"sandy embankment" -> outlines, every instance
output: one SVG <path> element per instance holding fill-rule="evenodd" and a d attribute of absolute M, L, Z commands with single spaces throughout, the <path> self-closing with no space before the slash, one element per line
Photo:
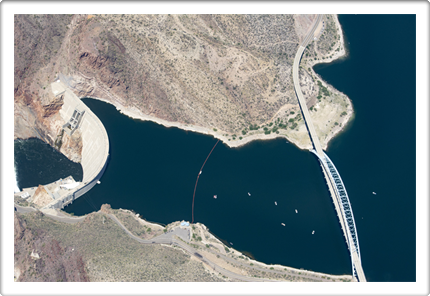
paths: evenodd
<path fill-rule="evenodd" d="M 274 134 L 272 133 L 268 135 L 263 134 L 243 135 L 243 139 L 231 140 L 229 141 L 228 139 L 233 137 L 231 135 L 228 137 L 221 135 L 226 132 L 218 130 L 217 132 L 207 128 L 193 125 L 189 124 L 185 124 L 177 122 L 173 122 L 165 120 L 152 116 L 144 114 L 136 108 L 128 108 L 117 102 L 113 103 L 105 99 L 99 98 L 98 97 L 86 96 L 89 98 L 95 99 L 114 105 L 119 112 L 134 119 L 138 119 L 144 121 L 151 121 L 166 127 L 175 127 L 183 130 L 195 132 L 203 134 L 210 135 L 220 140 L 228 146 L 232 148 L 242 146 L 254 140 L 268 140 L 278 138 L 284 138 L 297 146 L 301 149 L 309 149 L 309 147 L 304 147 L 297 142 L 293 139 L 289 138 L 284 135 L 280 134 Z"/>
<path fill-rule="evenodd" d="M 339 43 L 339 51 L 335 51 L 336 49 L 333 50 L 331 54 L 327 55 L 324 59 L 321 58 L 317 60 L 306 60 L 306 68 L 310 68 L 312 76 L 318 77 L 322 81 L 322 85 L 332 92 L 346 97 L 351 107 L 346 109 L 346 115 L 337 119 L 340 124 L 332 128 L 329 132 L 324 135 L 319 135 L 322 148 L 326 151 L 328 144 L 328 142 L 338 134 L 344 130 L 353 115 L 352 103 L 348 96 L 327 83 L 313 70 L 313 66 L 317 64 L 326 63 L 330 63 L 335 60 L 345 58 L 347 54 L 344 41 L 342 28 L 339 22 L 337 17 L 334 18 L 336 27 L 340 36 Z M 331 111 L 326 108 L 325 113 L 317 103 L 316 107 L 323 113 L 319 113 L 320 116 L 312 115 L 314 121 L 314 125 L 318 125 L 322 126 L 325 124 L 327 124 L 332 117 L 330 115 Z M 318 34 L 318 36 L 323 33 L 322 29 Z M 323 114 L 326 114 L 325 118 Z"/>

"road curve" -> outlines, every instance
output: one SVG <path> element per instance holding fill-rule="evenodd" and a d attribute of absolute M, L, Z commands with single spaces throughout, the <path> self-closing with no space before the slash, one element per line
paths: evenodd
<path fill-rule="evenodd" d="M 76 217 L 60 216 L 54 215 L 47 213 L 44 211 L 40 211 L 41 212 L 45 215 L 53 219 L 54 220 L 70 224 L 74 224 L 82 221 L 86 218 L 86 214 L 85 216 Z M 15 207 L 17 212 L 20 213 L 25 214 L 27 213 L 39 211 L 39 210 L 31 207 L 25 207 L 14 204 L 14 208 Z"/>
<path fill-rule="evenodd" d="M 126 232 L 129 237 L 143 244 L 162 244 L 173 245 L 181 248 L 187 252 L 191 256 L 193 256 L 209 266 L 214 270 L 232 279 L 249 282 L 279 282 L 278 280 L 264 279 L 253 277 L 249 277 L 234 273 L 219 266 L 202 255 L 195 249 L 180 239 L 181 236 L 185 240 L 189 240 L 189 231 L 181 228 L 176 228 L 155 238 L 149 240 L 145 240 L 135 236 L 112 214 L 107 214 L 114 222 Z M 80 217 L 61 217 L 42 212 L 45 215 L 57 221 L 73 224 L 83 221 L 87 215 Z M 288 274 L 292 276 L 297 276 L 297 274 L 293 272 L 284 272 L 262 268 L 253 265 L 252 269 L 259 271 L 263 271 L 269 274 Z M 224 255 L 216 253 L 218 255 L 227 262 L 248 268 L 250 268 L 249 263 L 239 261 Z M 16 211 L 23 214 L 39 211 L 40 210 L 30 207 L 24 207 L 15 204 Z M 323 279 L 317 276 L 301 274 L 300 277 L 318 281 L 330 281 L 327 279 Z M 214 254 L 215 254 L 212 250 L 206 250 Z M 184 233 L 188 231 L 188 236 Z"/>
<path fill-rule="evenodd" d="M 325 155 L 323 151 L 310 116 L 309 110 L 308 110 L 305 99 L 301 90 L 299 79 L 299 67 L 302 55 L 308 44 L 311 40 L 316 29 L 322 19 L 323 15 L 318 15 L 316 22 L 309 33 L 304 39 L 302 43 L 299 47 L 294 60 L 293 69 L 293 76 L 294 86 L 299 103 L 313 146 L 319 159 L 325 159 Z M 347 241 L 348 246 L 350 246 L 350 234 L 348 231 L 344 217 L 337 201 L 336 189 L 334 187 L 333 181 L 330 174 L 325 169 L 323 164 L 322 168 L 325 179 L 337 213 L 342 230 Z M 352 259 L 353 276 L 355 269 L 359 282 L 365 282 L 366 280 L 361 264 L 361 260 L 354 248 L 350 247 L 351 261 Z"/>
<path fill-rule="evenodd" d="M 213 270 L 218 272 L 232 279 L 243 281 L 252 282 L 279 282 L 276 280 L 274 280 L 249 277 L 234 273 L 221 267 L 208 259 L 202 255 L 197 256 L 196 253 L 198 254 L 198 250 L 195 249 L 179 239 L 178 239 L 173 236 L 166 238 L 161 237 L 162 235 L 149 240 L 145 240 L 137 237 L 132 234 L 114 215 L 108 214 L 109 217 L 118 225 L 133 239 L 141 243 L 146 244 L 164 244 L 175 245 L 182 248 L 191 255 L 210 266 Z"/>
<path fill-rule="evenodd" d="M 318 15 L 317 19 L 309 34 L 305 37 L 302 43 L 299 47 L 294 60 L 293 67 L 293 78 L 295 91 L 299 101 L 300 108 L 301 108 L 305 123 L 309 132 L 311 140 L 315 149 L 320 156 L 323 157 L 323 152 L 317 135 L 310 116 L 306 103 L 305 99 L 301 90 L 299 78 L 299 69 L 300 61 L 304 51 L 310 40 L 311 40 L 315 30 L 319 24 L 322 19 L 323 15 Z"/>

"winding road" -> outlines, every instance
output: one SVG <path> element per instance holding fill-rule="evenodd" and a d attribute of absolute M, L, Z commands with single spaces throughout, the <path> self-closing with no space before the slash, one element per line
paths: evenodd
<path fill-rule="evenodd" d="M 284 282 L 281 280 L 274 280 L 266 278 L 250 277 L 238 274 L 225 269 L 208 259 L 197 250 L 186 243 L 190 241 L 190 229 L 177 227 L 168 232 L 149 240 L 145 240 L 137 237 L 130 232 L 113 214 L 107 214 L 114 222 L 126 232 L 129 237 L 143 244 L 164 244 L 176 246 L 186 251 L 189 255 L 194 257 L 211 267 L 212 269 L 233 280 L 251 282 Z M 300 45 L 295 57 L 293 68 L 293 79 L 296 92 L 311 139 L 316 151 L 319 155 L 323 156 L 323 152 L 310 117 L 303 94 L 300 87 L 299 78 L 299 66 L 302 55 L 306 47 L 312 38 L 316 28 L 322 19 L 323 15 L 318 15 L 316 22 L 309 33 Z M 219 255 L 225 261 L 235 265 L 275 274 L 285 274 L 293 276 L 298 276 L 297 272 L 291 271 L 282 272 L 280 271 L 267 269 L 256 266 L 250 267 L 248 262 L 243 262 L 207 249 L 211 253 Z M 83 221 L 86 216 L 78 217 L 72 217 L 52 215 L 48 213 L 44 212 L 45 215 L 55 220 L 71 224 L 77 223 Z M 39 210 L 29 207 L 23 207 L 15 204 L 16 211 L 23 214 Z M 319 276 L 316 276 L 303 274 L 298 277 L 319 281 L 331 281 L 328 279 L 324 279 Z M 327 180 L 329 179 L 324 170 L 323 171 Z M 332 196 L 335 193 L 330 189 Z"/>
<path fill-rule="evenodd" d="M 361 259 L 358 247 L 358 239 L 356 236 L 355 226 L 353 218 L 352 210 L 349 205 L 348 207 L 349 218 L 345 216 L 345 209 L 342 209 L 342 203 L 339 201 L 343 198 L 347 199 L 346 190 L 342 184 L 342 197 L 336 186 L 339 186 L 327 167 L 327 157 L 323 151 L 317 135 L 304 97 L 300 86 L 299 75 L 299 66 L 304 51 L 314 35 L 315 30 L 321 22 L 323 15 L 318 15 L 316 21 L 311 30 L 300 45 L 295 57 L 293 67 L 293 76 L 294 86 L 299 103 L 303 116 L 306 125 L 315 151 L 314 152 L 320 161 L 323 173 L 339 219 L 351 256 L 352 272 L 353 276 L 360 282 L 366 282 L 366 278 L 361 263 Z M 353 235 L 348 226 L 349 224 L 353 225 L 354 231 Z M 336 170 L 336 176 L 340 181 L 340 177 Z M 334 168 L 334 164 L 330 161 L 330 165 Z M 356 241 L 356 246 L 351 242 Z"/>
<path fill-rule="evenodd" d="M 220 266 L 210 260 L 203 255 L 196 249 L 186 243 L 186 242 L 190 242 L 191 230 L 188 228 L 177 227 L 167 232 L 149 240 L 142 239 L 134 235 L 112 214 L 107 214 L 107 216 L 121 228 L 124 230 L 129 237 L 143 244 L 161 244 L 177 246 L 181 248 L 189 254 L 207 265 L 214 270 L 231 279 L 239 281 L 254 282 L 285 282 L 282 280 L 275 280 L 266 278 L 250 277 L 235 273 Z M 321 277 L 321 276 L 309 274 L 302 274 L 306 271 L 297 270 L 297 272 L 290 270 L 285 271 L 273 270 L 255 265 L 251 267 L 249 262 L 245 261 L 243 262 L 213 251 L 209 249 L 204 251 L 220 256 L 219 257 L 230 264 L 267 273 L 268 274 L 288 275 L 316 281 L 331 281 L 330 279 Z M 83 221 L 87 216 L 76 217 L 60 216 L 54 215 L 44 212 L 45 215 L 57 221 L 73 224 Z M 23 214 L 39 211 L 37 209 L 30 207 L 24 207 L 15 204 L 16 211 Z M 300 271 L 303 273 L 298 275 Z"/>

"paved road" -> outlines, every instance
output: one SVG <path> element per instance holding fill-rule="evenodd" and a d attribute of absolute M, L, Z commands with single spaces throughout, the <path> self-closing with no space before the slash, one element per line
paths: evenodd
<path fill-rule="evenodd" d="M 301 90 L 299 78 L 299 67 L 301 58 L 306 47 L 313 37 L 314 32 L 322 19 L 323 15 L 318 15 L 316 22 L 310 32 L 299 47 L 294 60 L 293 69 L 293 76 L 294 86 L 301 110 L 313 145 L 320 159 L 326 158 L 322 149 L 308 110 L 305 99 Z M 342 229 L 345 236 L 349 239 L 350 235 L 346 226 L 340 206 L 337 201 L 336 191 L 331 176 L 326 171 L 323 165 L 323 173 L 327 183 Z M 366 280 L 361 265 L 361 261 L 357 254 L 354 250 L 350 250 L 352 263 L 356 268 L 359 280 L 365 282 Z"/>
<path fill-rule="evenodd" d="M 26 213 L 37 211 L 37 210 L 31 207 L 26 207 L 20 206 L 15 204 L 15 209 L 17 212 L 25 214 Z"/>
<path fill-rule="evenodd" d="M 149 240 L 142 239 L 135 236 L 124 226 L 121 223 L 114 215 L 108 214 L 109 217 L 118 225 L 133 239 L 141 243 L 146 244 L 166 244 L 175 245 L 187 251 L 190 255 L 195 257 L 204 263 L 210 266 L 213 270 L 218 272 L 232 279 L 243 281 L 254 282 L 258 281 L 265 282 L 267 281 L 272 282 L 278 282 L 275 280 L 255 278 L 249 277 L 234 273 L 221 267 L 203 256 L 197 250 L 180 240 L 175 237 L 177 235 L 181 237 L 187 237 L 187 241 L 189 241 L 189 229 L 183 229 L 178 227 L 174 229 L 170 232 L 159 236 Z M 184 231 L 188 232 L 188 236 Z"/>
<path fill-rule="evenodd" d="M 291 271 L 287 269 L 287 271 L 282 271 L 266 269 L 266 268 L 259 267 L 255 265 L 251 267 L 249 262 L 236 260 L 232 258 L 222 254 L 217 253 L 209 249 L 210 250 L 205 250 L 219 256 L 226 261 L 233 264 L 248 268 L 252 268 L 253 270 L 262 271 L 269 273 L 282 275 L 287 274 L 285 275 L 293 276 L 297 277 L 298 276 L 302 278 L 319 281 L 332 281 L 327 279 L 322 279 L 321 277 L 314 275 L 316 276 L 309 274 L 302 274 L 307 271 L 301 270 L 299 270 L 296 272 Z M 298 275 L 298 271 L 299 272 L 303 273 L 300 275 Z"/>
<path fill-rule="evenodd" d="M 324 157 L 322 149 L 317 135 L 310 116 L 306 103 L 305 99 L 301 90 L 299 78 L 299 67 L 301 58 L 305 49 L 309 42 L 312 38 L 315 30 L 322 19 L 322 15 L 318 15 L 318 17 L 310 33 L 305 37 L 296 54 L 293 65 L 293 76 L 294 86 L 304 118 L 306 124 L 314 147 L 318 154 Z"/>
<path fill-rule="evenodd" d="M 54 215 L 44 212 L 41 212 L 45 215 L 57 221 L 64 222 L 70 224 L 74 224 L 84 220 L 86 218 L 86 214 L 85 216 L 75 217 L 69 217 L 63 214 L 62 216 L 58 216 Z M 15 204 L 16 211 L 23 214 L 38 211 L 40 210 L 30 207 L 26 207 L 20 206 Z"/>
<path fill-rule="evenodd" d="M 145 240 L 134 236 L 112 213 L 107 215 L 118 225 L 133 239 L 144 244 L 164 244 L 175 245 L 183 249 L 193 256 L 209 266 L 214 270 L 232 279 L 250 282 L 277 282 L 277 280 L 264 279 L 244 276 L 230 271 L 223 268 L 211 261 L 201 254 L 194 248 L 185 243 L 190 241 L 190 228 L 185 228 L 177 227 L 150 240 Z M 232 264 L 249 268 L 256 270 L 274 274 L 288 274 L 293 276 L 297 276 L 297 273 L 284 272 L 262 268 L 256 266 L 250 267 L 248 262 L 242 262 L 229 257 L 222 254 L 216 253 L 211 250 L 205 250 L 219 256 L 224 260 Z M 78 217 L 60 217 L 45 213 L 43 214 L 57 221 L 73 224 L 84 220 L 86 216 Z M 38 211 L 38 210 L 31 207 L 23 207 L 18 205 L 14 205 L 18 212 L 23 214 Z M 310 275 L 300 275 L 300 277 L 320 281 L 324 280 L 319 277 Z M 184 242 L 177 238 L 181 238 Z"/>

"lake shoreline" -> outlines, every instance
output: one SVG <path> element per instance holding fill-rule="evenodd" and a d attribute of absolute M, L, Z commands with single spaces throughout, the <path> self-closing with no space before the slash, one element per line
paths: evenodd
<path fill-rule="evenodd" d="M 318 278 L 336 281 L 352 281 L 351 275 L 338 275 L 304 269 L 296 268 L 280 264 L 269 264 L 250 258 L 245 254 L 224 243 L 209 231 L 208 227 L 202 223 L 198 222 L 187 226 L 196 237 L 202 237 L 202 240 L 196 239 L 191 239 L 192 244 L 197 245 L 201 248 L 200 252 L 211 259 L 215 263 L 223 268 L 239 274 L 247 274 L 251 276 L 246 268 L 239 266 L 234 267 L 228 264 L 229 258 L 237 260 L 241 259 L 247 265 L 268 270 L 287 271 L 294 274 L 313 277 Z M 150 222 L 142 218 L 139 214 L 135 214 L 132 210 L 118 208 L 118 212 L 126 213 L 138 221 L 142 225 L 148 226 L 159 230 L 158 232 L 163 233 L 163 229 L 170 230 L 176 227 L 180 227 L 181 221 L 175 221 L 165 225 L 154 222 Z M 84 220 L 89 215 L 104 212 L 100 210 L 81 216 L 75 216 L 61 210 L 47 209 L 40 211 L 52 219 L 62 221 L 59 219 L 69 219 L 70 221 L 61 223 L 76 223 Z M 31 207 L 26 207 L 30 209 L 38 210 Z M 212 269 L 205 266 L 209 271 Z M 170 247 L 168 244 L 164 246 Z M 206 247 L 210 244 L 210 248 Z"/>
<path fill-rule="evenodd" d="M 222 131 L 215 131 L 204 127 L 178 122 L 173 122 L 155 117 L 150 115 L 144 114 L 138 109 L 133 107 L 129 108 L 119 103 L 118 101 L 114 102 L 98 97 L 87 96 L 84 98 L 89 98 L 99 100 L 112 105 L 121 113 L 133 119 L 137 119 L 143 121 L 150 121 L 168 128 L 175 127 L 184 130 L 212 136 L 221 141 L 230 148 L 239 148 L 248 144 L 256 140 L 271 140 L 279 138 L 283 138 L 290 142 L 302 150 L 312 150 L 313 148 L 312 144 L 305 144 L 295 139 L 282 134 L 278 134 L 272 133 L 268 135 L 264 134 L 241 135 L 242 139 L 232 140 L 233 136 L 224 136 Z M 318 64 L 327 63 L 327 64 L 339 59 L 344 59 L 347 55 L 345 47 L 342 28 L 337 17 L 335 19 L 336 26 L 341 36 L 340 41 L 340 50 L 334 53 L 331 58 L 317 60 L 307 63 L 312 67 Z M 322 147 L 326 150 L 329 142 L 336 136 L 342 132 L 353 115 L 353 111 L 349 111 L 345 117 L 345 120 L 342 125 L 330 132 L 325 139 L 320 139 Z M 317 74 L 312 70 L 316 76 Z M 337 90 L 338 93 L 341 93 Z"/>

